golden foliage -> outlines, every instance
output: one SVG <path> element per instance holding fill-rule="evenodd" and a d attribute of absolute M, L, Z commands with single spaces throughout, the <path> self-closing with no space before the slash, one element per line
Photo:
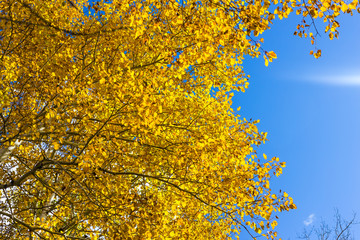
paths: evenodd
<path fill-rule="evenodd" d="M 277 57 L 275 53 L 263 51 L 257 36 L 269 28 L 276 15 L 280 18 L 287 17 L 295 8 L 297 13 L 322 18 L 329 22 L 329 31 L 337 36 L 338 23 L 334 20 L 340 11 L 350 13 L 359 7 L 356 1 L 348 4 L 338 1 L 319 1 L 299 2 L 286 0 L 242 1 L 137 1 L 117 0 L 93 3 L 86 1 L 5 0 L 0 2 L 1 95 L 0 182 L 0 195 L 1 235 L 7 239 L 223 239 L 244 230 L 252 234 L 257 233 L 272 238 L 276 237 L 274 212 L 297 208 L 286 193 L 273 194 L 268 181 L 272 175 L 278 176 L 285 165 L 275 158 L 260 162 L 253 148 L 266 140 L 266 133 L 259 133 L 254 121 L 241 120 L 231 109 L 232 90 L 243 91 L 247 88 L 247 77 L 241 67 L 243 56 L 248 55 L 255 57 L 263 55 L 267 64 Z"/>

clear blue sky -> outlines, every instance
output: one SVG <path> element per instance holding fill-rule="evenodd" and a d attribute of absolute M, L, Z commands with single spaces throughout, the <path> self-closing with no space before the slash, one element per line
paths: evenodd
<path fill-rule="evenodd" d="M 234 109 L 241 105 L 240 115 L 247 118 L 260 119 L 259 130 L 268 132 L 269 141 L 258 149 L 259 153 L 265 153 L 269 156 L 277 156 L 288 164 L 280 178 L 272 180 L 273 189 L 282 189 L 290 194 L 299 208 L 280 215 L 278 232 L 284 240 L 295 239 L 305 226 L 304 221 L 313 214 L 313 220 L 307 229 L 320 223 L 322 219 L 332 224 L 334 208 L 338 208 L 343 217 L 350 218 L 353 211 L 358 213 L 358 220 L 360 220 L 360 110 L 360 15 L 340 17 L 340 38 L 330 41 L 323 32 L 318 40 L 318 47 L 322 49 L 323 55 L 319 60 L 308 54 L 312 48 L 309 39 L 303 39 L 292 35 L 297 23 L 301 20 L 294 14 L 284 21 L 277 21 L 272 28 L 263 34 L 266 50 L 274 50 L 279 57 L 268 67 L 264 67 L 264 59 L 246 59 L 244 66 L 246 72 L 251 75 L 249 89 L 244 93 L 235 94 L 233 105 Z M 360 238 L 360 224 L 354 228 L 355 238 Z M 242 239 L 246 239 L 245 234 Z"/>

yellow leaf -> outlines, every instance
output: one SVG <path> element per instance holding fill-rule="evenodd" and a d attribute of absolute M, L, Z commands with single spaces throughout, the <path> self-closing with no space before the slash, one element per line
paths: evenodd
<path fill-rule="evenodd" d="M 268 51 L 268 56 L 271 58 L 276 59 L 277 57 L 276 53 L 272 51 L 270 51 L 269 53 Z"/>
<path fill-rule="evenodd" d="M 59 143 L 55 142 L 53 144 L 55 150 L 58 150 L 60 147 Z"/>
<path fill-rule="evenodd" d="M 348 8 L 347 4 L 343 3 L 342 2 L 341 9 L 343 12 L 346 12 Z"/>

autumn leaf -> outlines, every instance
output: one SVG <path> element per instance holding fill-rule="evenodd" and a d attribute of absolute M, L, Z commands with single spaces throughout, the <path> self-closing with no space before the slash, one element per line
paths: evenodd
<path fill-rule="evenodd" d="M 262 233 L 271 238 L 276 237 L 274 215 L 278 212 L 297 208 L 290 196 L 275 193 L 271 188 L 271 176 L 279 176 L 286 165 L 277 158 L 267 159 L 266 155 L 260 160 L 255 149 L 267 140 L 266 133 L 259 132 L 256 121 L 248 121 L 235 113 L 231 106 L 234 92 L 247 90 L 249 77 L 244 71 L 243 62 L 246 57 L 259 58 L 263 55 L 266 67 L 278 55 L 265 49 L 261 35 L 270 29 L 276 16 L 284 20 L 293 12 L 303 15 L 304 20 L 299 24 L 296 35 L 314 39 L 320 34 L 312 21 L 324 20 L 331 39 L 338 36 L 339 24 L 336 19 L 340 13 L 351 13 L 360 6 L 356 0 L 350 3 L 327 1 L 320 3 L 288 1 L 185 1 L 137 1 L 119 0 L 91 2 L 86 0 L 64 1 L 25 0 L 21 1 L 5 0 L 0 2 L 0 102 L 2 109 L 0 120 L 0 192 L 2 199 L 0 233 L 3 239 L 79 239 L 110 239 L 226 239 L 233 235 Z M 310 53 L 317 58 L 321 56 L 321 49 Z"/>

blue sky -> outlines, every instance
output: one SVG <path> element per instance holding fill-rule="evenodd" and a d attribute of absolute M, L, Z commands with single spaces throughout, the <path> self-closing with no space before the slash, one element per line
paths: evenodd
<path fill-rule="evenodd" d="M 272 179 L 273 189 L 282 189 L 290 194 L 299 208 L 280 215 L 278 230 L 279 235 L 285 240 L 290 239 L 296 239 L 304 227 L 308 229 L 319 224 L 322 219 L 331 224 L 333 219 L 334 208 L 338 208 L 344 218 L 350 218 L 353 212 L 357 212 L 360 220 L 360 173 L 360 36 L 360 15 L 340 17 L 339 21 L 341 26 L 339 39 L 329 40 L 325 33 L 321 33 L 316 45 L 322 50 L 322 58 L 316 59 L 308 53 L 313 49 L 309 40 L 293 36 L 297 24 L 301 19 L 294 14 L 288 19 L 278 21 L 262 36 L 265 40 L 265 49 L 275 51 L 279 57 L 266 68 L 263 59 L 245 59 L 244 70 L 251 75 L 249 89 L 244 93 L 235 94 L 233 105 L 234 110 L 241 105 L 240 115 L 247 118 L 260 119 L 259 130 L 268 132 L 269 141 L 258 149 L 258 153 L 265 153 L 269 156 L 275 156 L 288 163 L 282 176 L 277 179 Z M 360 237 L 360 224 L 354 227 L 354 236 Z M 304 220 L 309 224 L 305 226 Z"/>

